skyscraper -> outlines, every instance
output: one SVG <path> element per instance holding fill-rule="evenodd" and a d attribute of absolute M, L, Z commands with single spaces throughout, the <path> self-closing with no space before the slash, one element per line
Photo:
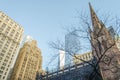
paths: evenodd
<path fill-rule="evenodd" d="M 0 80 L 6 80 L 9 72 L 10 70 L 10 68 L 13 63 L 14 57 L 16 54 L 20 44 L 23 33 L 23 28 L 13 20 L 5 14 L 4 13 L 0 11 Z"/>
<path fill-rule="evenodd" d="M 74 58 L 71 56 L 79 52 L 80 50 L 80 42 L 78 37 L 77 36 L 77 32 L 75 31 L 73 31 L 65 35 L 65 63 L 66 65 L 70 64 L 73 60 L 72 59 Z"/>
<path fill-rule="evenodd" d="M 16 61 L 15 64 L 14 69 L 13 67 L 13 71 L 11 77 L 11 79 L 9 80 L 35 80 L 36 76 L 37 73 L 40 72 L 38 73 L 42 72 L 42 58 L 40 49 L 37 47 L 37 42 L 34 40 L 29 40 L 31 41 L 27 41 L 20 50 Z"/>

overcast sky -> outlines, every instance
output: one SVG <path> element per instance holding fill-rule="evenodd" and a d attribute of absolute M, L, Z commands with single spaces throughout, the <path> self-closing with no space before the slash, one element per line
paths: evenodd
<path fill-rule="evenodd" d="M 54 40 L 59 39 L 63 40 L 64 38 L 65 32 L 63 29 L 63 27 L 68 27 L 72 25 L 78 25 L 80 20 L 75 17 L 79 15 L 77 12 L 77 11 L 81 12 L 84 11 L 89 12 L 88 2 L 92 2 L 91 3 L 95 10 L 99 10 L 102 13 L 107 12 L 113 15 L 120 17 L 120 0 L 0 0 L 0 10 L 2 11 L 14 20 L 19 24 L 23 26 L 25 35 L 29 35 L 33 37 L 38 43 L 38 47 L 41 49 L 43 58 L 43 68 L 45 69 L 46 66 L 50 59 L 51 55 L 57 54 L 49 48 L 48 43 L 50 41 L 56 41 Z"/>

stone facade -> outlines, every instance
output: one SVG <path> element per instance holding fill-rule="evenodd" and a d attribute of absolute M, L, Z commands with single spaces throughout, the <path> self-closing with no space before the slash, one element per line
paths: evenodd
<path fill-rule="evenodd" d="M 90 29 L 90 33 L 91 39 L 92 50 L 94 55 L 97 59 L 98 63 L 100 67 L 100 71 L 102 75 L 103 79 L 104 80 L 119 80 L 120 78 L 120 52 L 116 45 L 115 40 L 114 40 L 105 26 L 98 18 L 96 14 L 90 4 L 89 5 L 90 7 L 91 17 L 93 30 Z"/>
<path fill-rule="evenodd" d="M 11 79 L 9 80 L 35 80 L 36 76 L 37 73 L 42 71 L 42 58 L 40 49 L 37 47 L 37 42 L 34 40 L 30 41 L 29 41 L 24 44 L 22 48 L 21 48 L 19 53 L 14 67 L 13 70 L 11 77 Z"/>

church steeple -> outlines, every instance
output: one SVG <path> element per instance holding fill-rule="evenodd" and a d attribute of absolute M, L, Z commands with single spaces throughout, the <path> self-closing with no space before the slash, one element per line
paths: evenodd
<path fill-rule="evenodd" d="M 105 27 L 104 23 L 101 22 L 103 21 L 100 21 L 93 9 L 90 3 L 89 4 L 90 11 L 91 15 L 91 18 L 93 30 L 91 32 L 91 29 L 89 29 L 91 40 L 92 52 L 96 59 L 97 59 L 96 62 L 97 63 L 98 63 L 97 67 L 99 66 L 101 76 L 100 77 L 102 76 L 103 79 L 101 80 L 119 80 L 120 78 L 120 67 L 119 69 L 120 63 L 120 52 L 116 45 L 115 41 L 113 40 L 115 39 L 112 39 L 111 35 L 107 28 Z"/>
<path fill-rule="evenodd" d="M 100 29 L 101 27 L 100 22 L 97 16 L 90 3 L 89 4 L 90 11 L 91 15 L 91 18 L 92 22 L 93 30 L 96 29 Z"/>

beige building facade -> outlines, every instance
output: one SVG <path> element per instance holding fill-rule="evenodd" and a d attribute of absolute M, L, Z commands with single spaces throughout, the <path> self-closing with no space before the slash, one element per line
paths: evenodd
<path fill-rule="evenodd" d="M 7 77 L 10 70 L 10 68 L 13 64 L 13 62 L 14 58 L 17 53 L 17 51 L 19 48 L 19 47 L 22 37 L 24 31 L 22 27 L 9 17 L 7 15 L 0 11 L 0 80 L 7 80 Z"/>
<path fill-rule="evenodd" d="M 15 64 L 14 69 L 13 67 L 13 71 L 11 77 L 11 79 L 9 80 L 35 80 L 36 76 L 36 75 L 38 72 L 42 72 L 42 58 L 40 49 L 37 47 L 37 42 L 35 40 L 31 40 L 31 41 L 26 42 L 20 50 L 16 61 Z"/>
<path fill-rule="evenodd" d="M 93 59 L 93 57 L 92 52 L 85 52 L 87 53 L 80 54 L 76 54 L 73 58 L 73 60 L 74 64 L 78 64 L 84 62 L 84 61 L 88 61 L 92 59 Z M 82 62 L 82 60 L 83 60 L 83 61 Z"/>

